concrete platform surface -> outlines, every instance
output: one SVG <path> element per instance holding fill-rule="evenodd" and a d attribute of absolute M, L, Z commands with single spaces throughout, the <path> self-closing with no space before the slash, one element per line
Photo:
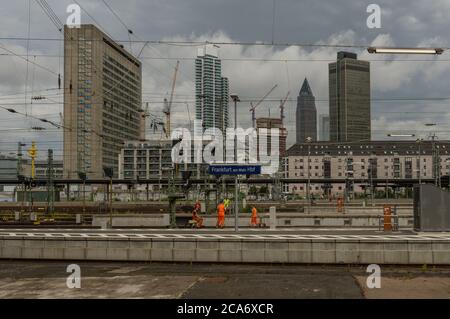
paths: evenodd
<path fill-rule="evenodd" d="M 118 261 L 187 262 L 257 263 L 302 264 L 374 264 L 419 265 L 450 265 L 450 233 L 415 233 L 411 231 L 393 232 L 359 231 L 300 231 L 296 232 L 288 231 L 247 230 L 242 232 L 199 230 L 180 231 L 176 230 L 157 231 L 111 230 L 54 230 L 13 229 L 6 231 L 0 231 L 0 259 L 88 260 Z"/>
<path fill-rule="evenodd" d="M 381 289 L 366 289 L 365 282 L 367 274 L 365 267 L 355 266 L 258 265 L 162 263 L 77 262 L 81 270 L 81 288 L 70 289 L 65 285 L 69 274 L 65 271 L 70 262 L 54 261 L 30 261 L 0 260 L 0 298 L 188 298 L 209 298 L 220 299 L 239 298 L 243 299 L 258 298 L 286 298 L 290 299 L 333 298 L 450 298 L 450 267 L 402 267 L 382 266 L 381 271 Z"/>
<path fill-rule="evenodd" d="M 423 233 L 417 233 L 411 230 L 404 230 L 392 232 L 387 232 L 370 229 L 356 229 L 344 228 L 340 229 L 328 228 L 322 228 L 279 229 L 273 230 L 257 228 L 251 229 L 243 229 L 236 232 L 232 229 L 124 229 L 71 229 L 16 228 L 12 229 L 0 229 L 0 237 L 34 237 L 57 238 L 92 238 L 96 237 L 101 238 L 157 238 L 180 239 L 195 239 L 199 238 L 206 239 L 225 239 L 229 238 L 246 240 L 257 239 L 330 239 L 344 240 L 346 239 L 371 240 L 389 240 L 393 239 L 406 240 L 416 239 L 425 240 L 450 240 L 450 233 L 433 232 Z"/>

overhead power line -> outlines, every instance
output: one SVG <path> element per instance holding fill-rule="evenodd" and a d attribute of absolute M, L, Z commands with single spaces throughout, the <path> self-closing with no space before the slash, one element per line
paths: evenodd
<path fill-rule="evenodd" d="M 71 131 L 72 129 L 56 123 L 52 121 L 48 120 L 44 118 L 40 118 L 32 115 L 31 114 L 23 113 L 12 108 L 5 107 L 0 105 L 0 108 L 5 110 L 11 113 L 20 115 L 30 118 L 38 120 L 44 123 L 47 123 L 55 127 L 59 128 L 63 128 Z"/>
<path fill-rule="evenodd" d="M 59 74 L 50 69 L 37 63 L 33 61 L 31 61 L 27 58 L 22 56 L 11 50 L 6 48 L 0 43 L 0 48 L 12 54 L 13 55 L 18 57 L 24 60 L 28 63 L 29 63 L 33 64 L 42 69 L 55 75 L 57 75 Z"/>
<path fill-rule="evenodd" d="M 371 44 L 364 44 L 366 45 L 358 44 L 359 45 L 345 44 L 304 43 L 292 42 L 281 43 L 255 42 L 226 41 L 183 41 L 157 40 L 147 39 L 125 40 L 115 40 L 116 42 L 127 43 L 145 43 L 150 44 L 171 45 L 202 46 L 210 44 L 220 45 L 224 46 L 229 45 L 254 46 L 264 46 L 287 47 L 292 46 L 301 47 L 324 48 L 348 48 L 367 49 Z M 17 37 L 0 37 L 0 40 L 8 40 L 23 41 L 27 40 L 32 41 L 64 41 L 61 39 L 55 38 L 33 37 L 35 38 Z M 450 50 L 450 47 L 439 47 L 445 50 Z M 101 40 L 92 40 L 96 42 Z"/>
<path fill-rule="evenodd" d="M 46 1 L 47 0 L 36 0 L 37 4 L 41 7 L 44 12 L 48 17 L 54 25 L 55 25 L 59 32 L 62 32 L 64 27 L 64 25 L 57 15 L 55 13 L 50 6 Z"/>

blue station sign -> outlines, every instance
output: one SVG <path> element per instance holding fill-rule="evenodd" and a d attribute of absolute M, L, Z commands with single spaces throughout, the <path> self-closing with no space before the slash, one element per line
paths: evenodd
<path fill-rule="evenodd" d="M 225 165 L 227 164 L 222 165 L 216 164 L 218 165 L 209 165 L 209 174 L 216 175 L 252 175 L 261 174 L 261 165 Z"/>

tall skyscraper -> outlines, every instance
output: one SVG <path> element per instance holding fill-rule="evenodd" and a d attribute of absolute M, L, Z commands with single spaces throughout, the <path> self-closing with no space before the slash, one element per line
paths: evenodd
<path fill-rule="evenodd" d="M 371 135 L 370 70 L 370 63 L 366 61 L 357 60 L 357 55 L 353 53 L 343 52 L 338 52 L 337 57 L 337 62 L 329 63 L 329 105 L 330 127 L 330 140 L 343 142 L 352 141 L 370 141 Z"/>
<path fill-rule="evenodd" d="M 298 97 L 297 99 L 296 122 L 296 143 L 304 143 L 308 137 L 311 137 L 313 142 L 317 140 L 317 113 L 315 103 L 315 98 L 313 94 L 307 79 L 305 78 Z"/>
<path fill-rule="evenodd" d="M 132 140 L 143 139 L 141 101 L 141 63 L 119 45 L 93 25 L 81 25 L 80 29 L 65 27 L 64 50 L 64 127 L 64 177 L 69 178 L 78 178 L 78 172 L 86 173 L 88 178 L 102 178 L 104 166 L 113 168 L 115 177 L 118 172 L 118 156 L 125 140 Z"/>
<path fill-rule="evenodd" d="M 195 85 L 196 99 L 196 120 L 203 120 L 203 129 L 215 127 L 221 129 L 224 133 L 229 124 L 228 120 L 228 107 L 229 85 L 228 78 L 222 77 L 221 68 L 221 61 L 218 57 L 218 52 L 217 47 L 211 45 L 208 45 L 198 50 L 198 56 L 195 61 L 196 81 Z"/>
<path fill-rule="evenodd" d="M 330 126 L 329 117 L 328 115 L 320 114 L 319 117 L 319 141 L 329 141 L 330 137 Z"/>

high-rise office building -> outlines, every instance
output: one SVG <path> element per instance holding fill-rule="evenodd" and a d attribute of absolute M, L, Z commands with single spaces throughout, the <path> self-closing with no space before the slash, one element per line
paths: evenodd
<path fill-rule="evenodd" d="M 319 117 L 319 141 L 329 141 L 330 137 L 330 120 L 328 115 L 320 114 Z"/>
<path fill-rule="evenodd" d="M 337 57 L 337 62 L 329 63 L 329 105 L 330 127 L 330 140 L 343 142 L 352 141 L 370 141 L 371 135 L 370 70 L 370 63 L 366 61 L 357 60 L 357 55 L 353 53 L 343 52 L 338 52 Z"/>
<path fill-rule="evenodd" d="M 135 140 L 144 139 L 142 127 L 141 90 L 141 63 L 132 55 L 93 25 L 83 25 L 79 28 L 65 28 L 64 33 L 64 144 L 64 178 L 78 178 L 78 172 L 86 173 L 88 178 L 99 178 L 103 176 L 103 167 L 112 167 L 116 177 L 118 170 L 118 156 L 125 140 Z"/>
<path fill-rule="evenodd" d="M 198 50 L 198 56 L 195 62 L 196 81 L 195 85 L 196 99 L 196 120 L 202 120 L 203 129 L 215 127 L 221 129 L 224 133 L 229 125 L 228 108 L 229 84 L 228 79 L 222 76 L 221 61 L 218 57 L 218 51 L 216 47 L 212 45 L 208 45 Z"/>
<path fill-rule="evenodd" d="M 317 141 L 317 112 L 315 104 L 315 98 L 313 94 L 307 79 L 305 78 L 298 97 L 297 98 L 296 123 L 296 143 L 304 143 L 309 136 L 313 141 Z"/>

